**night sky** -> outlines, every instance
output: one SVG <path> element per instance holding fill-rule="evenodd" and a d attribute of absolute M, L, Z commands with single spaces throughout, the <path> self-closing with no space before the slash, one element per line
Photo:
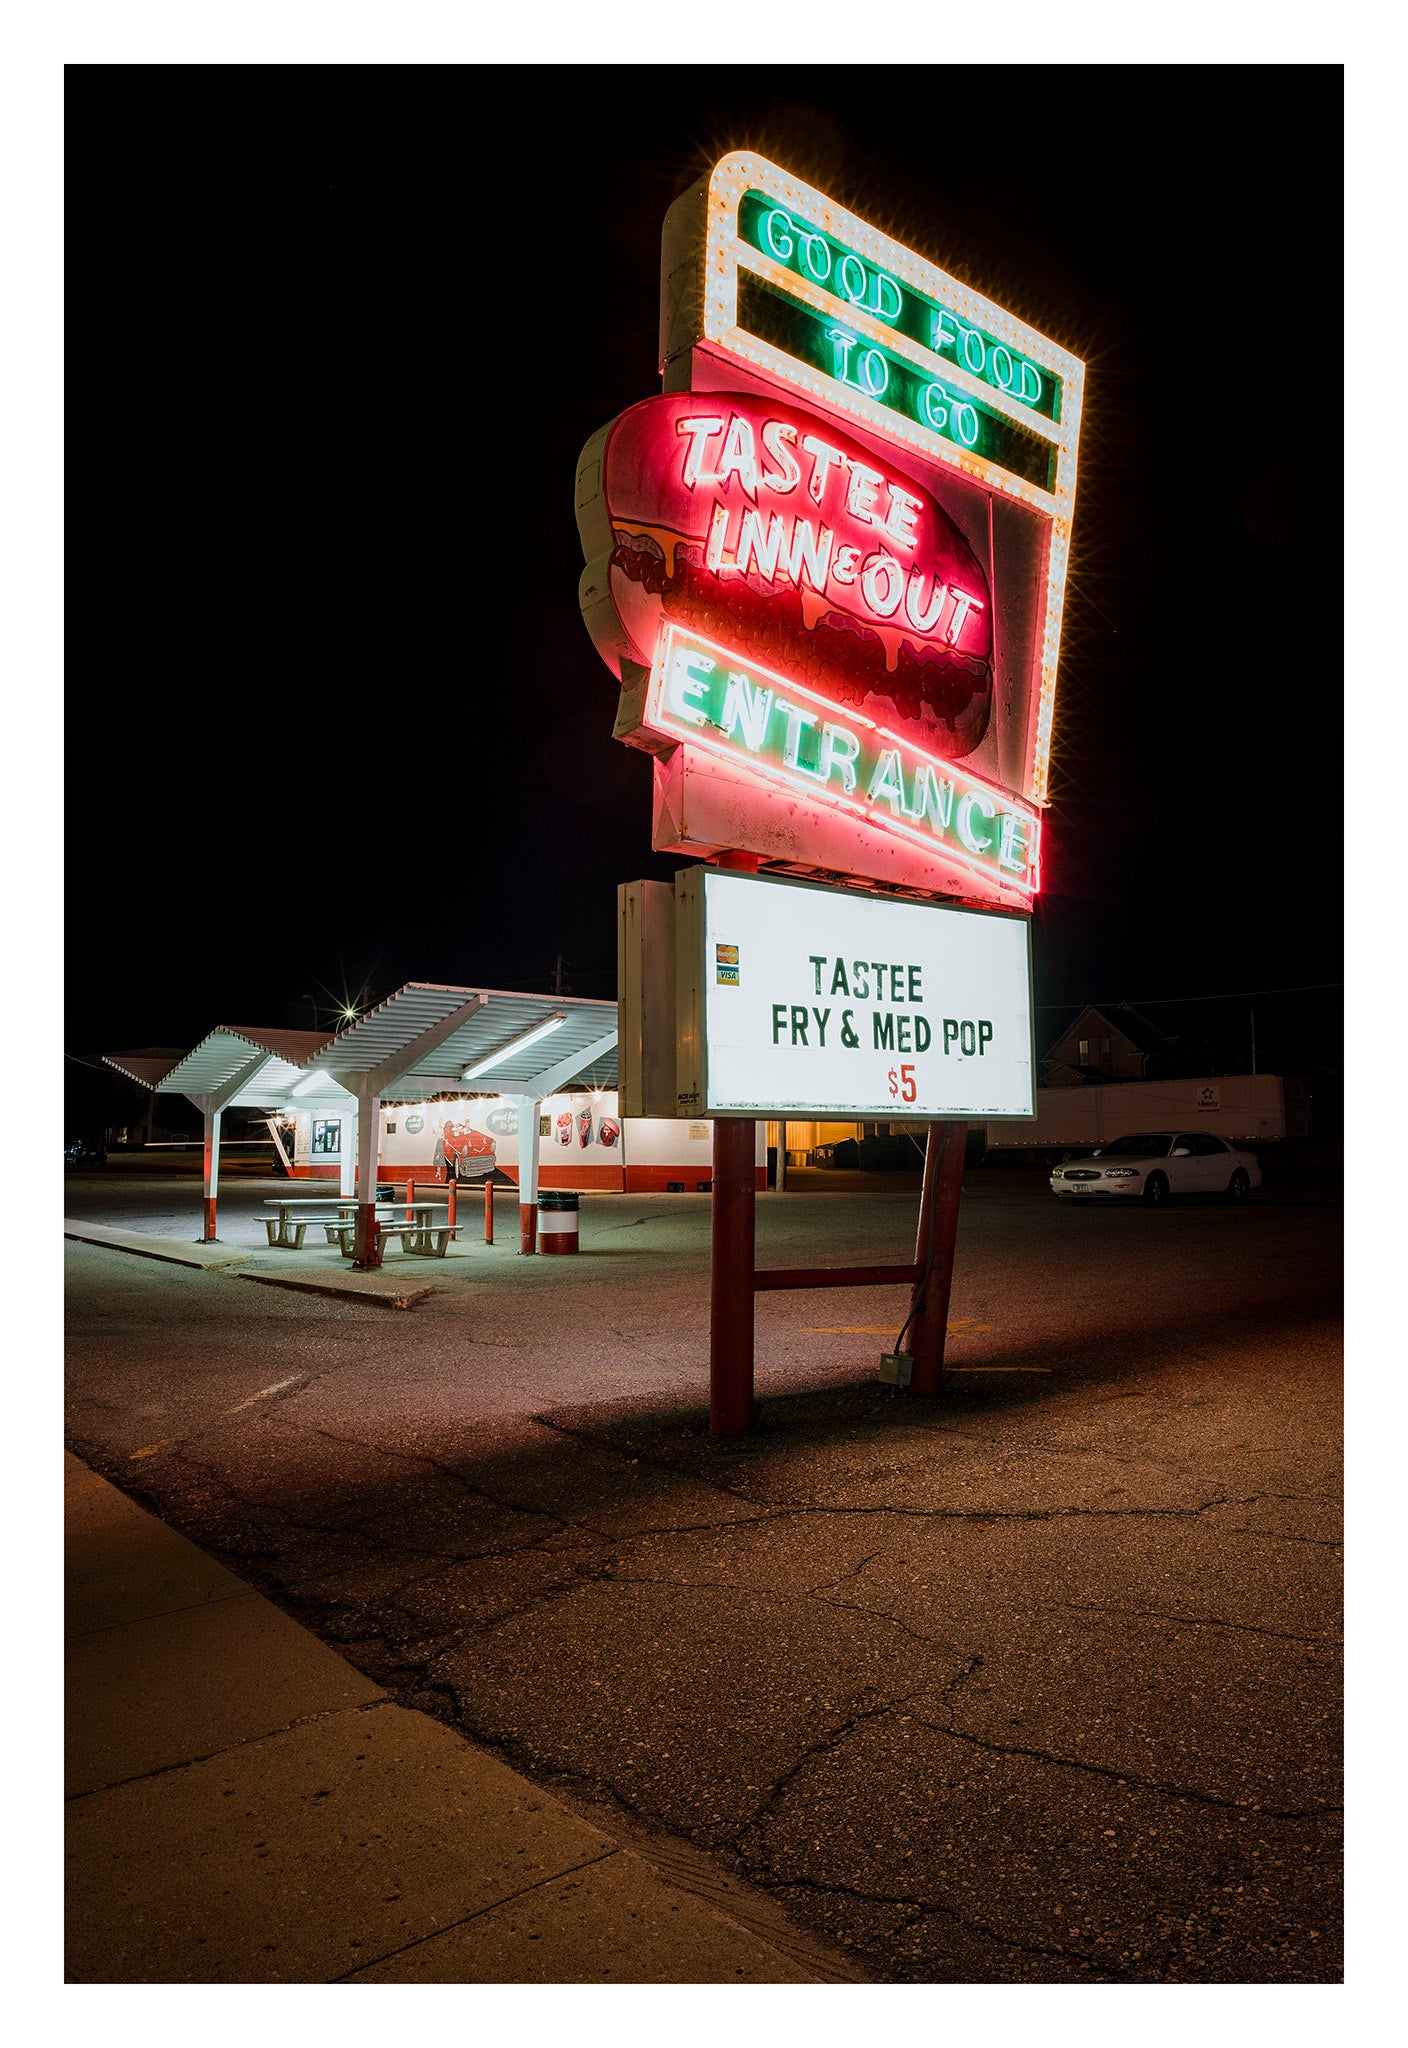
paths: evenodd
<path fill-rule="evenodd" d="M 1340 73 L 1337 69 L 611 68 L 88 70 L 68 75 L 70 807 L 70 1048 L 186 1046 L 217 1024 L 330 1026 L 337 1000 L 384 996 L 405 980 L 548 989 L 561 954 L 566 993 L 614 994 L 615 884 L 679 865 L 650 853 L 650 762 L 610 739 L 617 687 L 579 622 L 573 480 L 579 447 L 615 413 L 655 391 L 659 232 L 668 203 L 730 148 L 760 150 L 1048 333 L 1087 361 L 1086 404 L 1035 959 L 1042 1004 L 1335 982 L 1340 971 L 1339 361 Z"/>

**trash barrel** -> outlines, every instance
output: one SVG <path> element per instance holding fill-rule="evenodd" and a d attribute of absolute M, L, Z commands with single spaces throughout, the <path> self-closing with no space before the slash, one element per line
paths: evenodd
<path fill-rule="evenodd" d="M 579 1199 L 576 1192 L 540 1192 L 538 1203 L 538 1252 L 544 1254 L 575 1254 L 578 1250 Z"/>

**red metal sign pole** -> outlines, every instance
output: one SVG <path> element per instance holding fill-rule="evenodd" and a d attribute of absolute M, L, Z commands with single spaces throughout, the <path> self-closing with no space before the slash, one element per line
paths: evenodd
<path fill-rule="evenodd" d="M 908 1340 L 913 1361 L 910 1384 L 911 1393 L 938 1393 L 942 1381 L 948 1313 L 967 1132 L 967 1122 L 931 1122 L 928 1129 L 915 1259 L 919 1270 Z"/>
<path fill-rule="evenodd" d="M 714 1435 L 739 1435 L 751 1425 L 754 1410 L 755 1129 L 753 1119 L 719 1116 L 713 1124 L 712 1235 L 710 1350 L 710 1429 Z"/>

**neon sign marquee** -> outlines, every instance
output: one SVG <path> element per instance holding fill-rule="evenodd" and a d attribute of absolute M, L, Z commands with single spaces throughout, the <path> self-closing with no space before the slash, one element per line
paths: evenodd
<path fill-rule="evenodd" d="M 1037 803 L 1045 802 L 1083 388 L 1083 365 L 1077 358 L 985 297 L 761 157 L 740 153 L 723 158 L 706 179 L 675 202 L 666 219 L 662 269 L 661 364 L 669 390 L 685 381 L 695 348 L 723 355 L 918 454 L 1049 520 L 1039 631 L 1039 690 L 1026 793 Z"/>
<path fill-rule="evenodd" d="M 663 621 L 680 624 L 728 646 L 736 658 L 780 664 L 799 682 L 837 703 L 898 726 L 908 739 L 959 759 L 983 741 L 992 707 L 992 597 L 985 569 L 952 519 L 923 485 L 808 412 L 731 393 L 668 394 L 628 409 L 602 437 L 594 516 L 582 518 L 584 545 L 598 556 L 583 582 L 604 576 L 611 603 L 596 616 L 602 654 L 652 663 Z"/>
<path fill-rule="evenodd" d="M 728 649 L 678 626 L 663 629 L 644 702 L 642 726 L 663 739 L 683 742 L 924 847 L 1032 895 L 1039 886 L 1040 814 L 1027 805 L 907 742 L 900 734 L 757 664 L 743 665 Z"/>

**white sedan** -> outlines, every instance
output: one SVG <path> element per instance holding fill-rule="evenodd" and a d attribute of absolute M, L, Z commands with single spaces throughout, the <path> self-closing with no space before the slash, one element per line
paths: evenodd
<path fill-rule="evenodd" d="M 1138 1199 L 1155 1207 L 1176 1194 L 1219 1194 L 1229 1201 L 1240 1202 L 1262 1181 L 1255 1155 L 1235 1148 L 1208 1132 L 1145 1132 L 1119 1137 L 1086 1157 L 1069 1160 L 1053 1169 L 1050 1186 L 1056 1195 L 1082 1202 L 1092 1197 Z"/>

